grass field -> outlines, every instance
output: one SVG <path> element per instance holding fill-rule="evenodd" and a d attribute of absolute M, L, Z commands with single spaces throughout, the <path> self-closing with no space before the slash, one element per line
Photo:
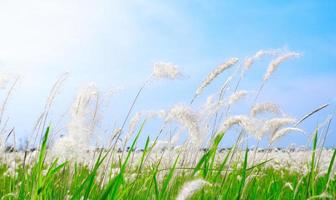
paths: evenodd
<path fill-rule="evenodd" d="M 0 199 L 176 199 L 180 200 L 185 199 L 336 199 L 335 160 L 336 150 L 324 148 L 332 117 L 313 131 L 311 142 L 305 149 L 276 149 L 274 143 L 291 132 L 305 132 L 300 127 L 301 122 L 308 120 L 313 115 L 329 105 L 323 105 L 297 120 L 288 116 L 275 104 L 268 102 L 258 102 L 258 98 L 264 86 L 281 63 L 301 55 L 297 52 L 271 51 L 259 51 L 244 61 L 230 77 L 226 79 L 223 86 L 215 95 L 210 97 L 199 109 L 194 109 L 192 105 L 208 86 L 225 71 L 238 63 L 237 57 L 230 59 L 210 72 L 197 89 L 189 105 L 178 104 L 166 111 L 136 113 L 133 118 L 129 119 L 140 94 L 147 87 L 148 83 L 158 78 L 176 79 L 182 75 L 176 66 L 168 63 L 159 63 L 154 66 L 154 70 L 149 80 L 141 88 L 135 98 L 121 127 L 113 131 L 107 146 L 93 149 L 88 147 L 98 120 L 99 108 L 98 93 L 95 87 L 90 86 L 79 93 L 70 111 L 70 119 L 64 137 L 55 137 L 52 126 L 47 126 L 48 116 L 53 100 L 65 78 L 61 77 L 56 83 L 51 92 L 44 111 L 35 127 L 33 135 L 26 148 L 19 151 L 14 147 L 5 149 L 6 141 L 13 136 L 13 131 L 9 131 L 2 140 L 2 149 L 0 155 Z M 238 90 L 245 74 L 257 60 L 267 56 L 276 58 L 271 60 L 260 87 L 255 94 L 244 90 Z M 146 138 L 144 147 L 138 147 L 139 140 L 144 137 L 144 128 L 152 118 L 163 118 L 163 125 L 158 135 Z M 249 95 L 254 97 L 247 114 L 233 115 L 229 112 L 238 100 Z M 222 149 L 221 145 L 227 133 L 233 127 L 237 128 L 237 140 L 230 148 Z M 161 139 L 161 133 L 170 131 L 169 124 L 177 128 L 168 139 Z M 269 148 L 259 149 L 259 141 L 268 137 Z M 257 142 L 255 148 L 249 148 L 246 140 L 252 136 Z M 181 131 L 189 136 L 183 143 L 179 138 Z M 33 151 L 27 147 L 37 147 Z M 6 103 L 11 92 L 7 93 Z M 230 90 L 232 94 L 225 94 Z M 126 132 L 126 123 L 129 127 Z"/>
<path fill-rule="evenodd" d="M 317 164 L 317 151 L 308 151 L 311 156 L 310 163 L 307 163 L 309 170 L 303 173 L 283 167 L 272 167 L 272 158 L 261 162 L 251 162 L 254 152 L 230 150 L 224 153 L 217 153 L 216 143 L 206 152 L 200 155 L 195 166 L 186 165 L 187 162 L 183 163 L 183 157 L 179 155 L 174 157 L 171 165 L 162 162 L 167 155 L 163 152 L 160 158 L 147 164 L 153 146 L 148 146 L 140 153 L 133 150 L 136 140 L 132 144 L 131 148 L 116 165 L 104 165 L 109 154 L 105 151 L 98 152 L 92 158 L 97 157 L 91 166 L 68 162 L 59 163 L 57 159 L 53 160 L 46 159 L 47 152 L 46 146 L 48 131 L 35 162 L 23 165 L 21 160 L 13 160 L 17 165 L 14 169 L 10 169 L 6 164 L 2 164 L 0 170 L 0 196 L 4 199 L 126 199 L 184 199 L 188 198 L 195 199 L 325 199 L 332 199 L 336 194 L 336 182 L 332 170 L 334 165 L 336 150 L 330 151 L 331 159 L 325 171 L 320 171 Z M 240 158 L 236 157 L 232 159 L 235 153 L 243 154 Z M 274 153 L 269 157 L 276 157 Z M 137 159 L 131 158 L 137 155 Z M 314 145 L 318 142 L 316 138 Z M 221 156 L 221 159 L 214 159 Z"/>

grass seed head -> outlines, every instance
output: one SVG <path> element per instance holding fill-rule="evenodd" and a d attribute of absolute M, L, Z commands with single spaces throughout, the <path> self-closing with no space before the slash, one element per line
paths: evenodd
<path fill-rule="evenodd" d="M 186 106 L 179 104 L 171 108 L 165 117 L 165 121 L 168 122 L 176 122 L 178 123 L 188 130 L 188 133 L 190 138 L 192 142 L 197 144 L 201 141 L 202 137 L 202 133 L 201 128 L 199 125 L 199 121 L 200 121 L 198 113 L 195 112 L 190 108 Z"/>
<path fill-rule="evenodd" d="M 213 80 L 222 73 L 238 62 L 238 58 L 232 58 L 230 59 L 224 63 L 220 65 L 212 71 L 210 72 L 206 78 L 197 89 L 196 92 L 196 96 L 199 96 L 208 85 L 210 85 Z"/>
<path fill-rule="evenodd" d="M 197 179 L 192 181 L 191 181 L 184 184 L 177 197 L 176 200 L 185 200 L 189 198 L 196 192 L 201 189 L 205 186 L 208 185 L 212 185 L 206 181 L 202 179 Z"/>
<path fill-rule="evenodd" d="M 256 52 L 253 56 L 247 58 L 244 62 L 244 70 L 246 71 L 250 69 L 254 62 L 264 57 L 269 55 L 272 56 L 277 54 L 279 50 L 275 50 L 271 49 L 273 50 L 260 50 Z"/>
<path fill-rule="evenodd" d="M 277 131 L 271 136 L 270 143 L 272 143 L 289 133 L 292 132 L 299 132 L 303 133 L 305 132 L 301 129 L 292 127 L 287 127 L 289 128 L 284 128 Z"/>
<path fill-rule="evenodd" d="M 165 62 L 157 62 L 159 63 L 155 63 L 153 69 L 153 76 L 156 78 L 176 79 L 177 78 L 180 76 L 182 76 L 182 74 L 179 70 L 177 66 L 173 64 Z"/>
<path fill-rule="evenodd" d="M 241 115 L 236 115 L 238 116 L 234 116 L 230 117 L 223 122 L 223 124 L 222 124 L 219 132 L 225 132 L 229 129 L 235 125 L 238 125 L 242 127 L 245 131 L 249 133 L 254 134 L 256 133 L 256 125 L 255 127 L 256 122 L 254 120 L 247 116 Z"/>
<path fill-rule="evenodd" d="M 248 93 L 247 91 L 243 90 L 239 91 L 237 91 L 231 95 L 228 99 L 228 105 L 231 105 L 235 103 L 241 99 L 241 98 L 245 97 Z"/>
<path fill-rule="evenodd" d="M 290 52 L 283 54 L 279 56 L 275 59 L 270 62 L 272 63 L 270 63 L 266 73 L 264 76 L 264 81 L 267 81 L 278 67 L 281 64 L 289 59 L 293 58 L 297 58 L 297 57 L 301 56 L 301 54 L 296 52 Z"/>
<path fill-rule="evenodd" d="M 261 103 L 259 104 L 255 104 L 252 108 L 250 112 L 252 117 L 256 117 L 259 114 L 267 112 L 275 114 L 277 114 L 281 113 L 280 108 L 279 109 L 278 105 L 271 103 Z"/>

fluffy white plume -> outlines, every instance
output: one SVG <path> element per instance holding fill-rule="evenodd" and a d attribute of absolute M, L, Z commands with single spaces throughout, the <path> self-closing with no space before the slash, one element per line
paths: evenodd
<path fill-rule="evenodd" d="M 125 141 L 127 142 L 133 135 L 140 120 L 141 120 L 142 115 L 139 111 L 138 113 L 136 113 L 130 121 L 127 134 L 125 136 Z"/>
<path fill-rule="evenodd" d="M 284 62 L 289 59 L 298 57 L 302 54 L 295 52 L 288 52 L 288 53 L 278 56 L 277 58 L 271 61 L 271 63 L 270 63 L 266 73 L 264 76 L 264 81 L 268 80 L 280 64 Z"/>
<path fill-rule="evenodd" d="M 168 122 L 176 122 L 180 124 L 189 131 L 188 132 L 191 142 L 196 143 L 200 143 L 202 138 L 202 133 L 201 129 L 199 125 L 199 118 L 198 114 L 188 107 L 180 104 L 178 104 L 171 108 L 167 114 L 166 113 L 165 121 Z"/>
<path fill-rule="evenodd" d="M 250 69 L 254 62 L 264 57 L 265 56 L 271 55 L 272 56 L 277 54 L 278 52 L 278 50 L 260 50 L 257 52 L 252 56 L 248 58 L 244 61 L 244 69 L 245 71 L 249 69 Z"/>
<path fill-rule="evenodd" d="M 241 98 L 245 97 L 248 93 L 247 91 L 243 90 L 239 91 L 237 91 L 231 95 L 228 99 L 228 105 L 231 105 L 235 103 L 241 99 Z"/>
<path fill-rule="evenodd" d="M 98 90 L 93 84 L 88 87 L 80 90 L 75 101 L 74 102 L 70 111 L 71 117 L 70 121 L 68 125 L 68 131 L 67 135 L 61 138 L 56 141 L 53 147 L 56 153 L 60 155 L 60 156 L 75 157 L 79 156 L 82 152 L 87 150 L 90 140 L 90 138 L 93 133 L 98 120 L 99 120 L 97 107 L 98 99 Z"/>
<path fill-rule="evenodd" d="M 274 130 L 282 127 L 283 126 L 289 125 L 295 123 L 296 120 L 294 118 L 288 117 L 285 117 L 281 118 L 275 118 L 268 120 L 265 122 L 265 126 L 270 130 Z"/>
<path fill-rule="evenodd" d="M 180 76 L 182 75 L 177 66 L 170 63 L 163 62 L 159 62 L 154 64 L 153 72 L 153 76 L 157 78 L 164 78 L 171 79 L 175 79 Z"/>
<path fill-rule="evenodd" d="M 256 117 L 259 114 L 267 112 L 275 114 L 277 114 L 281 113 L 280 109 L 279 109 L 278 105 L 271 103 L 261 103 L 259 104 L 255 104 L 252 108 L 250 112 L 252 117 Z"/>
<path fill-rule="evenodd" d="M 211 116 L 217 112 L 221 109 L 226 106 L 231 106 L 242 98 L 246 96 L 249 93 L 246 91 L 242 90 L 236 92 L 230 96 L 228 98 L 226 101 L 220 100 L 215 100 L 215 96 L 209 96 L 206 101 L 204 105 L 202 106 L 202 110 L 207 116 Z"/>
<path fill-rule="evenodd" d="M 285 126 L 293 124 L 296 120 L 290 117 L 284 117 L 280 118 L 273 118 L 269 120 L 265 121 L 262 127 L 259 131 L 258 135 L 263 136 L 267 134 L 271 134 L 269 135 L 271 136 L 277 131 L 281 128 Z"/>
<path fill-rule="evenodd" d="M 304 133 L 304 131 L 302 129 L 291 127 L 287 128 L 284 128 L 277 131 L 273 134 L 270 140 L 270 143 L 272 143 L 279 139 L 280 138 L 291 132 L 299 132 Z"/>
<path fill-rule="evenodd" d="M 194 96 L 199 96 L 206 87 L 218 76 L 224 71 L 232 66 L 238 62 L 238 58 L 232 58 L 230 59 L 224 63 L 220 65 L 211 72 L 210 72 L 206 78 L 197 89 L 196 91 L 196 95 Z"/>
<path fill-rule="evenodd" d="M 258 125 L 260 124 L 256 120 L 243 115 L 236 115 L 238 116 L 233 116 L 226 119 L 220 127 L 219 132 L 225 132 L 233 126 L 235 125 L 239 125 L 240 126 L 247 132 L 254 135 L 257 133 Z"/>
<path fill-rule="evenodd" d="M 205 117 L 211 117 L 213 115 L 226 105 L 228 104 L 225 101 L 221 100 L 215 99 L 215 96 L 209 96 L 206 101 L 201 108 L 202 113 L 205 114 Z"/>
<path fill-rule="evenodd" d="M 211 184 L 202 179 L 197 179 L 192 181 L 191 181 L 184 184 L 177 197 L 176 200 L 185 200 L 189 198 L 196 192 L 201 189 L 206 185 L 210 185 Z"/>

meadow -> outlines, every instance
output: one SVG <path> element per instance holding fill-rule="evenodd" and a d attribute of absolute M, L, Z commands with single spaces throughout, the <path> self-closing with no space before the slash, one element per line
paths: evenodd
<path fill-rule="evenodd" d="M 91 142 L 100 119 L 99 115 L 101 111 L 99 107 L 101 95 L 95 86 L 91 85 L 80 90 L 69 112 L 70 117 L 66 127 L 66 133 L 61 137 L 56 135 L 57 131 L 48 123 L 48 115 L 58 92 L 67 76 L 58 79 L 51 91 L 43 112 L 37 121 L 32 134 L 24 149 L 19 149 L 6 143 L 10 138 L 15 137 L 13 130 L 2 129 L 0 142 L 0 199 L 175 199 L 179 200 L 190 199 L 336 199 L 335 163 L 336 149 L 328 149 L 323 146 L 330 131 L 330 125 L 333 118 L 329 117 L 313 130 L 302 130 L 301 125 L 330 104 L 324 104 L 298 119 L 288 116 L 277 104 L 270 102 L 259 102 L 258 98 L 264 87 L 282 64 L 300 57 L 300 53 L 280 49 L 276 50 L 261 50 L 241 61 L 237 58 L 229 59 L 215 68 L 204 79 L 196 89 L 189 104 L 177 104 L 166 110 L 134 112 L 134 108 L 143 91 L 158 79 L 177 79 L 184 76 L 176 65 L 164 62 L 155 63 L 150 78 L 141 86 L 132 103 L 122 124 L 111 133 L 106 145 L 92 147 Z M 260 85 L 255 92 L 240 90 L 240 85 L 255 63 L 263 59 L 270 60 Z M 278 148 L 275 143 L 288 134 L 303 134 L 311 140 L 305 147 Z M 224 78 L 223 85 L 200 106 L 194 107 L 195 103 L 214 80 Z M 244 98 L 253 98 L 245 114 L 233 115 L 230 110 Z M 156 134 L 144 138 L 144 128 L 153 119 L 160 119 L 162 123 Z M 226 134 L 231 131 L 237 135 L 237 141 L 229 148 L 222 147 Z M 17 80 L 13 80 L 2 106 L 0 122 L 3 122 L 3 113 Z M 229 69 L 233 69 L 232 76 L 226 77 L 221 75 Z M 252 148 L 247 142 L 252 138 L 257 142 Z M 261 148 L 261 142 L 265 138 L 268 142 L 267 147 Z M 137 145 L 141 137 L 145 142 L 143 146 Z"/>

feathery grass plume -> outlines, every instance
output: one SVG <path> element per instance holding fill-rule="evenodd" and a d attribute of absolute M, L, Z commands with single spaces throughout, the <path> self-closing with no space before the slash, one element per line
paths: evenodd
<path fill-rule="evenodd" d="M 94 84 L 87 87 L 80 90 L 74 102 L 70 111 L 71 117 L 70 121 L 68 125 L 68 134 L 63 137 L 58 139 L 55 143 L 53 147 L 55 152 L 60 156 L 73 158 L 78 157 L 84 152 L 88 149 L 90 138 L 94 131 L 99 118 L 97 115 L 98 109 L 97 107 L 98 103 L 98 95 L 99 91 Z"/>
<path fill-rule="evenodd" d="M 289 59 L 294 58 L 301 56 L 301 54 L 296 52 L 289 52 L 287 53 L 286 53 L 277 57 L 277 58 L 271 61 L 271 63 L 270 63 L 266 73 L 264 76 L 263 80 L 266 81 L 268 80 L 280 64 L 284 62 Z"/>
<path fill-rule="evenodd" d="M 179 76 L 182 76 L 181 72 L 178 70 L 177 66 L 170 63 L 163 62 L 159 62 L 154 64 L 153 71 L 149 79 L 145 81 L 141 88 L 140 88 L 133 101 L 128 111 L 121 127 L 121 131 L 120 134 L 117 135 L 115 142 L 116 142 L 118 141 L 126 124 L 135 105 L 141 93 L 146 86 L 151 82 L 153 77 L 156 78 L 160 78 L 175 79 Z M 116 143 L 115 143 L 113 144 L 113 148 L 115 148 Z M 110 160 L 110 159 L 111 158 L 107 159 Z"/>
<path fill-rule="evenodd" d="M 279 50 L 260 50 L 256 52 L 253 56 L 249 57 L 246 60 L 245 58 L 244 65 L 244 71 L 246 71 L 250 69 L 254 62 L 264 57 L 264 56 L 268 56 L 269 55 L 273 56 L 277 54 Z"/>
<path fill-rule="evenodd" d="M 262 137 L 269 133 L 270 137 L 272 137 L 276 131 L 277 131 L 281 128 L 285 126 L 293 124 L 296 120 L 290 117 L 276 117 L 278 118 L 273 118 L 266 121 L 264 123 L 260 129 L 258 135 Z"/>
<path fill-rule="evenodd" d="M 191 142 L 196 144 L 200 143 L 203 137 L 202 138 L 202 133 L 201 128 L 199 125 L 199 121 L 200 121 L 198 113 L 195 112 L 190 108 L 186 106 L 179 104 L 174 106 L 173 106 L 166 115 L 165 117 L 165 121 L 168 122 L 176 122 L 178 123 L 188 130 L 189 137 L 191 140 Z"/>
<path fill-rule="evenodd" d="M 154 64 L 153 71 L 153 76 L 156 78 L 160 78 L 175 79 L 182 75 L 182 74 L 179 70 L 177 66 L 170 63 L 164 62 L 158 62 Z"/>
<path fill-rule="evenodd" d="M 295 123 L 296 120 L 294 118 L 288 117 L 284 117 L 280 118 L 273 118 L 269 120 L 268 119 L 265 123 L 265 127 L 269 130 L 276 130 L 284 126 L 289 125 Z"/>
<path fill-rule="evenodd" d="M 225 132 L 232 127 L 232 126 L 237 125 L 241 126 L 245 131 L 249 133 L 254 134 L 256 133 L 256 126 L 258 123 L 253 119 L 243 115 L 235 115 L 237 116 L 228 117 L 230 118 L 226 119 L 220 127 L 220 133 Z"/>
<path fill-rule="evenodd" d="M 213 114 L 215 109 L 216 111 L 217 109 L 217 107 L 220 102 L 218 102 L 214 100 L 215 96 L 213 95 L 211 95 L 207 97 L 206 102 L 202 105 L 202 109 L 204 112 L 205 113 L 209 116 Z"/>
<path fill-rule="evenodd" d="M 125 136 L 125 142 L 127 142 L 133 135 L 136 129 L 138 124 L 142 117 L 142 113 L 141 112 L 137 112 L 130 121 L 127 134 Z"/>
<path fill-rule="evenodd" d="M 292 127 L 287 127 L 289 128 L 284 128 L 279 130 L 275 132 L 274 133 L 271 137 L 270 139 L 270 143 L 274 143 L 277 140 L 290 132 L 299 132 L 303 133 L 305 132 L 301 129 Z"/>
<path fill-rule="evenodd" d="M 228 105 L 231 105 L 235 103 L 241 99 L 241 98 L 245 97 L 248 93 L 247 91 L 243 90 L 239 91 L 237 91 L 231 95 L 228 99 Z"/>
<path fill-rule="evenodd" d="M 195 98 L 200 95 L 205 88 L 218 76 L 223 72 L 228 69 L 232 66 L 238 62 L 238 58 L 232 58 L 230 59 L 224 63 L 220 65 L 212 71 L 210 72 L 206 78 L 197 89 L 195 95 L 194 99 Z"/>
<path fill-rule="evenodd" d="M 227 101 L 222 100 L 222 97 L 224 94 L 225 89 L 227 89 L 227 86 L 229 82 L 232 78 L 232 76 L 231 75 L 225 82 L 218 95 L 219 95 L 219 99 L 215 100 L 215 95 L 212 95 L 208 97 L 205 103 L 202 107 L 202 111 L 208 115 L 206 116 L 211 116 L 216 113 L 224 106 L 231 105 L 233 104 L 248 94 L 248 92 L 243 90 L 239 91 L 236 92 L 229 97 Z"/>
<path fill-rule="evenodd" d="M 206 101 L 202 106 L 201 108 L 202 112 L 203 113 L 207 116 L 205 117 L 210 117 L 212 116 L 217 112 L 224 106 L 226 105 L 226 102 L 222 100 L 215 100 L 215 96 L 212 95 L 208 97 Z"/>
<path fill-rule="evenodd" d="M 275 104 L 271 103 L 258 103 L 260 104 L 255 104 L 252 108 L 250 112 L 250 114 L 252 117 L 256 117 L 259 114 L 267 112 L 275 114 L 280 114 L 281 112 L 279 106 Z"/>
<path fill-rule="evenodd" d="M 184 184 L 177 197 L 176 200 L 185 200 L 189 198 L 196 192 L 201 189 L 205 186 L 208 185 L 212 185 L 206 181 L 202 179 L 197 179 L 192 181 L 191 181 Z"/>

